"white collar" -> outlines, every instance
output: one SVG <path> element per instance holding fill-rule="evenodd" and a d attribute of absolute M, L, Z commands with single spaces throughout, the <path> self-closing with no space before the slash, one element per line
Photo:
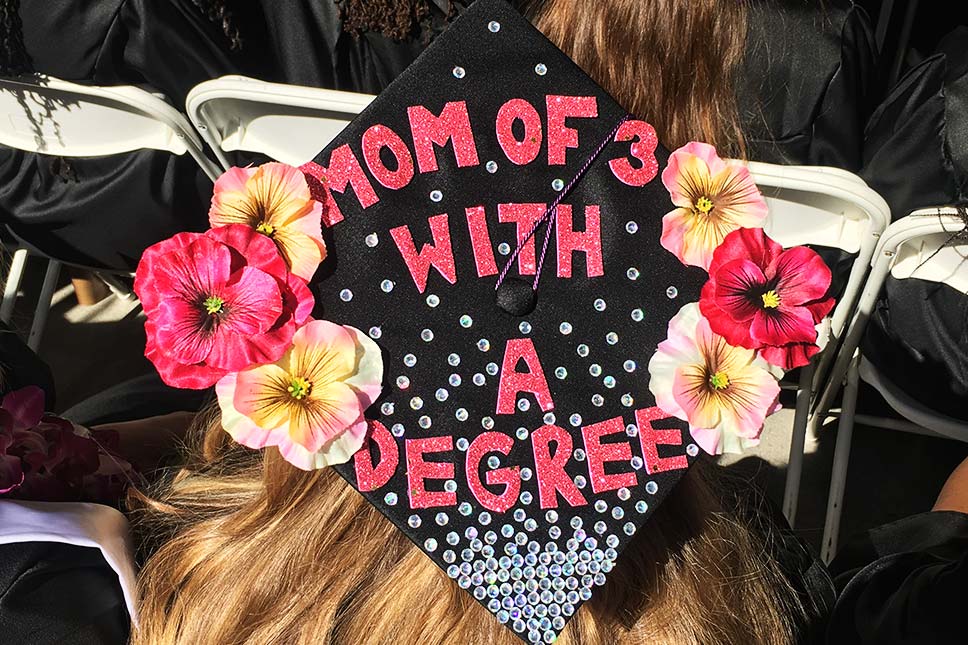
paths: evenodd
<path fill-rule="evenodd" d="M 100 549 L 105 560 L 118 576 L 128 611 L 133 623 L 137 626 L 137 595 L 136 572 L 128 523 L 124 515 L 115 509 L 98 504 L 80 503 L 61 503 L 2 500 L 0 504 L 0 544 L 32 542 L 54 542 Z"/>

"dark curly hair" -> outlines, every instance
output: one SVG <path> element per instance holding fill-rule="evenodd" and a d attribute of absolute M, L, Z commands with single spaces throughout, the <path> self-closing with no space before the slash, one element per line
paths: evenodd
<path fill-rule="evenodd" d="M 399 42 L 411 39 L 421 34 L 427 36 L 434 27 L 434 20 L 427 0 L 333 0 L 340 9 L 340 15 L 343 30 L 357 37 L 364 32 L 377 33 Z M 459 8 L 470 3 L 466 0 L 450 0 L 444 16 L 435 21 L 445 23 L 458 13 Z"/>
<path fill-rule="evenodd" d="M 232 11 L 227 7 L 233 0 L 191 0 L 208 19 L 217 24 L 220 24 L 223 32 L 230 44 L 230 48 L 234 51 L 242 48 L 242 41 L 239 30 L 233 19 Z"/>

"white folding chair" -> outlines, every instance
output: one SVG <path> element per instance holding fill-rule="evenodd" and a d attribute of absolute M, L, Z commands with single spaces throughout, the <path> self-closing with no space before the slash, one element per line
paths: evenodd
<path fill-rule="evenodd" d="M 915 278 L 945 284 L 968 295 L 968 239 L 953 237 L 965 228 L 965 223 L 954 208 L 921 209 L 891 224 L 883 236 L 874 257 L 872 270 L 864 288 L 840 349 L 838 360 L 846 355 L 846 386 L 839 420 L 821 554 L 825 562 L 829 562 L 836 551 L 854 422 L 873 427 L 936 435 L 968 442 L 968 424 L 931 410 L 906 393 L 862 356 L 860 344 L 889 272 L 896 279 Z M 855 414 L 860 379 L 872 385 L 904 420 Z"/>
<path fill-rule="evenodd" d="M 0 145 L 31 152 L 70 157 L 102 156 L 148 149 L 167 151 L 177 155 L 189 153 L 213 181 L 219 174 L 218 167 L 205 156 L 203 144 L 185 117 L 159 96 L 134 86 L 99 86 L 83 85 L 41 75 L 11 79 L 0 79 Z M 39 344 L 62 263 L 56 259 L 50 259 L 28 337 L 28 345 L 35 350 Z M 8 322 L 19 289 L 27 254 L 22 248 L 15 251 L 0 307 L 0 318 Z M 106 274 L 106 281 L 113 290 L 118 290 L 118 283 Z"/>
<path fill-rule="evenodd" d="M 840 249 L 855 255 L 844 293 L 831 313 L 830 336 L 823 351 L 808 365 L 801 368 L 799 385 L 786 385 L 790 389 L 796 388 L 797 392 L 793 432 L 782 509 L 791 525 L 795 523 L 809 414 L 816 395 L 824 383 L 824 376 L 858 297 L 879 237 L 890 221 L 890 211 L 883 199 L 857 176 L 837 168 L 778 165 L 750 162 L 748 166 L 769 207 L 769 215 L 765 229 L 766 233 L 784 247 L 811 244 Z"/>
<path fill-rule="evenodd" d="M 201 83 L 192 89 L 185 102 L 189 117 L 226 170 L 231 166 L 224 152 L 238 150 L 265 154 L 275 160 L 297 166 L 309 161 L 374 99 L 372 95 L 265 82 L 242 76 L 227 76 Z"/>

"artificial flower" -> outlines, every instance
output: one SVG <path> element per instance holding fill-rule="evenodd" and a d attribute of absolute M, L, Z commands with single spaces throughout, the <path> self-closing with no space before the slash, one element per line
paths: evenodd
<path fill-rule="evenodd" d="M 300 170 L 282 163 L 273 162 L 256 167 L 232 167 L 216 180 L 209 216 L 212 228 L 230 224 L 243 224 L 272 239 L 278 247 L 292 273 L 309 281 L 326 255 L 326 247 L 321 234 L 322 205 L 311 196 L 305 175 Z"/>
<path fill-rule="evenodd" d="M 288 271 L 284 260 L 271 240 L 246 226 L 234 224 L 209 230 L 205 233 L 180 233 L 147 249 L 138 266 L 134 286 L 146 313 L 147 357 L 153 362 L 165 383 L 178 388 L 205 389 L 226 374 L 259 363 L 270 363 L 278 359 L 287 349 L 297 328 L 307 320 L 314 305 L 314 299 L 305 282 Z"/>
<path fill-rule="evenodd" d="M 708 268 L 715 250 L 729 233 L 740 227 L 762 227 L 768 208 L 745 165 L 740 161 L 719 159 L 714 147 L 705 143 L 691 142 L 672 153 L 662 174 L 662 180 L 677 208 L 664 216 L 661 245 L 679 258 L 684 264 Z"/>
<path fill-rule="evenodd" d="M 355 328 L 320 320 L 310 322 L 296 332 L 289 350 L 275 363 L 257 366 L 224 376 L 216 386 L 223 427 L 236 441 L 253 449 L 276 445 L 285 459 L 301 469 L 310 470 L 347 462 L 364 442 L 367 426 L 363 413 L 380 394 L 383 375 L 382 355 L 378 346 L 364 334 Z"/>
<path fill-rule="evenodd" d="M 661 343 L 649 363 L 650 389 L 656 400 L 656 405 L 666 413 L 688 422 L 690 432 L 697 444 L 710 454 L 735 453 L 758 443 L 765 417 L 778 409 L 779 385 L 767 362 L 750 349 L 732 346 L 721 336 L 712 331 L 708 321 L 702 317 L 698 304 L 690 303 L 682 308 L 669 323 L 667 339 Z"/>
<path fill-rule="evenodd" d="M 818 352 L 816 326 L 832 309 L 835 300 L 825 296 L 831 284 L 831 272 L 817 253 L 806 247 L 795 247 L 785 250 L 760 229 L 740 229 L 729 234 L 715 252 L 709 268 L 709 279 L 702 291 L 700 308 L 714 332 L 721 335 L 731 344 L 758 350 L 767 361 L 788 370 L 808 363 L 811 356 Z"/>

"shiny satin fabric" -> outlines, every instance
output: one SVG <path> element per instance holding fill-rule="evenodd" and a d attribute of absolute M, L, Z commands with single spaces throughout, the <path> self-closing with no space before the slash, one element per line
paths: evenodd
<path fill-rule="evenodd" d="M 59 172 L 53 157 L 0 148 L 0 221 L 9 225 L 15 234 L 43 252 L 64 261 L 100 268 L 132 271 L 145 247 L 177 232 L 205 229 L 211 184 L 189 156 L 175 157 L 166 152 L 144 151 L 110 157 L 69 159 L 67 172 Z M 35 70 L 65 79 L 103 84 L 138 84 L 163 93 L 181 110 L 187 93 L 198 82 L 229 73 L 262 74 L 264 59 L 255 47 L 232 53 L 219 25 L 208 20 L 190 0 L 54 0 L 21 2 L 24 41 Z M 261 38 L 250 30 L 257 43 Z"/>

